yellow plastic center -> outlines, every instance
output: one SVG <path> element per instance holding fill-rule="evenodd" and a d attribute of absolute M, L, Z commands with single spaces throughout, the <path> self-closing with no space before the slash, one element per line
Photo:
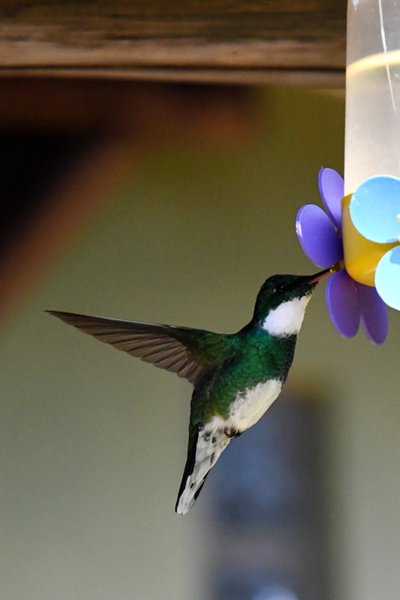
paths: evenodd
<path fill-rule="evenodd" d="M 352 194 L 344 197 L 342 201 L 342 231 L 345 267 L 350 276 L 358 282 L 370 286 L 374 286 L 375 272 L 377 264 L 385 253 L 390 249 L 399 244 L 396 243 L 381 244 L 370 241 L 363 237 L 355 228 L 351 220 L 349 207 Z"/>

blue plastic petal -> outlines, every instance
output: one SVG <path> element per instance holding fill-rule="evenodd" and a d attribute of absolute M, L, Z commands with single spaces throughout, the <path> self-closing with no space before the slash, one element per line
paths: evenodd
<path fill-rule="evenodd" d="M 361 308 L 361 322 L 366 335 L 371 342 L 375 344 L 382 344 L 386 339 L 388 332 L 388 318 L 386 305 L 380 297 L 374 287 L 358 284 Z"/>
<path fill-rule="evenodd" d="M 330 168 L 321 168 L 318 177 L 318 182 L 321 198 L 328 213 L 328 214 L 341 233 L 342 213 L 342 199 L 344 195 L 344 180 L 338 172 Z"/>
<path fill-rule="evenodd" d="M 335 273 L 329 278 L 326 288 L 326 299 L 329 313 L 332 321 L 335 327 L 342 336 L 349 338 L 354 337 L 358 331 L 360 320 L 360 302 L 357 285 L 347 274 L 344 270 Z"/>
<path fill-rule="evenodd" d="M 323 268 L 328 268 L 343 258 L 342 243 L 331 220 L 321 208 L 312 204 L 302 206 L 297 214 L 296 223 L 296 231 L 303 250 L 309 259 L 317 266 Z"/>
<path fill-rule="evenodd" d="M 390 176 L 381 175 L 369 178 L 361 184 L 353 194 L 350 204 L 350 215 L 356 229 L 366 238 L 374 242 L 381 243 L 391 243 L 397 241 L 400 235 L 400 179 Z"/>
<path fill-rule="evenodd" d="M 400 310 L 400 246 L 396 246 L 385 254 L 377 265 L 375 276 L 375 284 L 378 293 L 385 303 L 395 309 Z"/>

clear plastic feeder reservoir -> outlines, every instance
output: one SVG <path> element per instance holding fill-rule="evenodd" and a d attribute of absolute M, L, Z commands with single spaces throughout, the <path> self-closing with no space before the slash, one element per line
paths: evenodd
<path fill-rule="evenodd" d="M 371 176 L 384 174 L 400 177 L 400 0 L 348 0 L 346 95 L 345 168 L 345 197 L 343 209 L 343 236 L 346 268 L 352 277 L 362 283 L 374 285 L 374 276 L 376 264 L 391 245 L 373 243 L 362 237 L 353 227 L 348 213 L 349 197 L 361 183 Z"/>

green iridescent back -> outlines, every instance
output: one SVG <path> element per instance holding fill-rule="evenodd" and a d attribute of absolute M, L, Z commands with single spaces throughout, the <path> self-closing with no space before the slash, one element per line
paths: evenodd
<path fill-rule="evenodd" d="M 247 330 L 243 330 L 234 336 L 230 336 L 231 351 L 223 363 L 209 372 L 199 383 L 195 388 L 192 398 L 192 425 L 200 425 L 210 420 L 213 416 L 218 415 L 224 418 L 228 416 L 231 403 L 235 400 L 238 393 L 242 392 L 270 379 L 279 379 L 283 383 L 286 379 L 293 360 L 297 336 L 293 335 L 279 338 L 271 335 L 259 327 L 255 326 Z"/>

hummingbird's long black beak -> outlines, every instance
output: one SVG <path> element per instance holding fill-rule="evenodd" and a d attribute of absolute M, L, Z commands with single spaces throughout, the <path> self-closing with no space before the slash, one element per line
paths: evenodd
<path fill-rule="evenodd" d="M 333 266 L 320 272 L 313 275 L 309 277 L 308 283 L 309 285 L 313 285 L 317 284 L 320 280 L 334 272 L 336 272 L 341 267 L 337 264 Z"/>

